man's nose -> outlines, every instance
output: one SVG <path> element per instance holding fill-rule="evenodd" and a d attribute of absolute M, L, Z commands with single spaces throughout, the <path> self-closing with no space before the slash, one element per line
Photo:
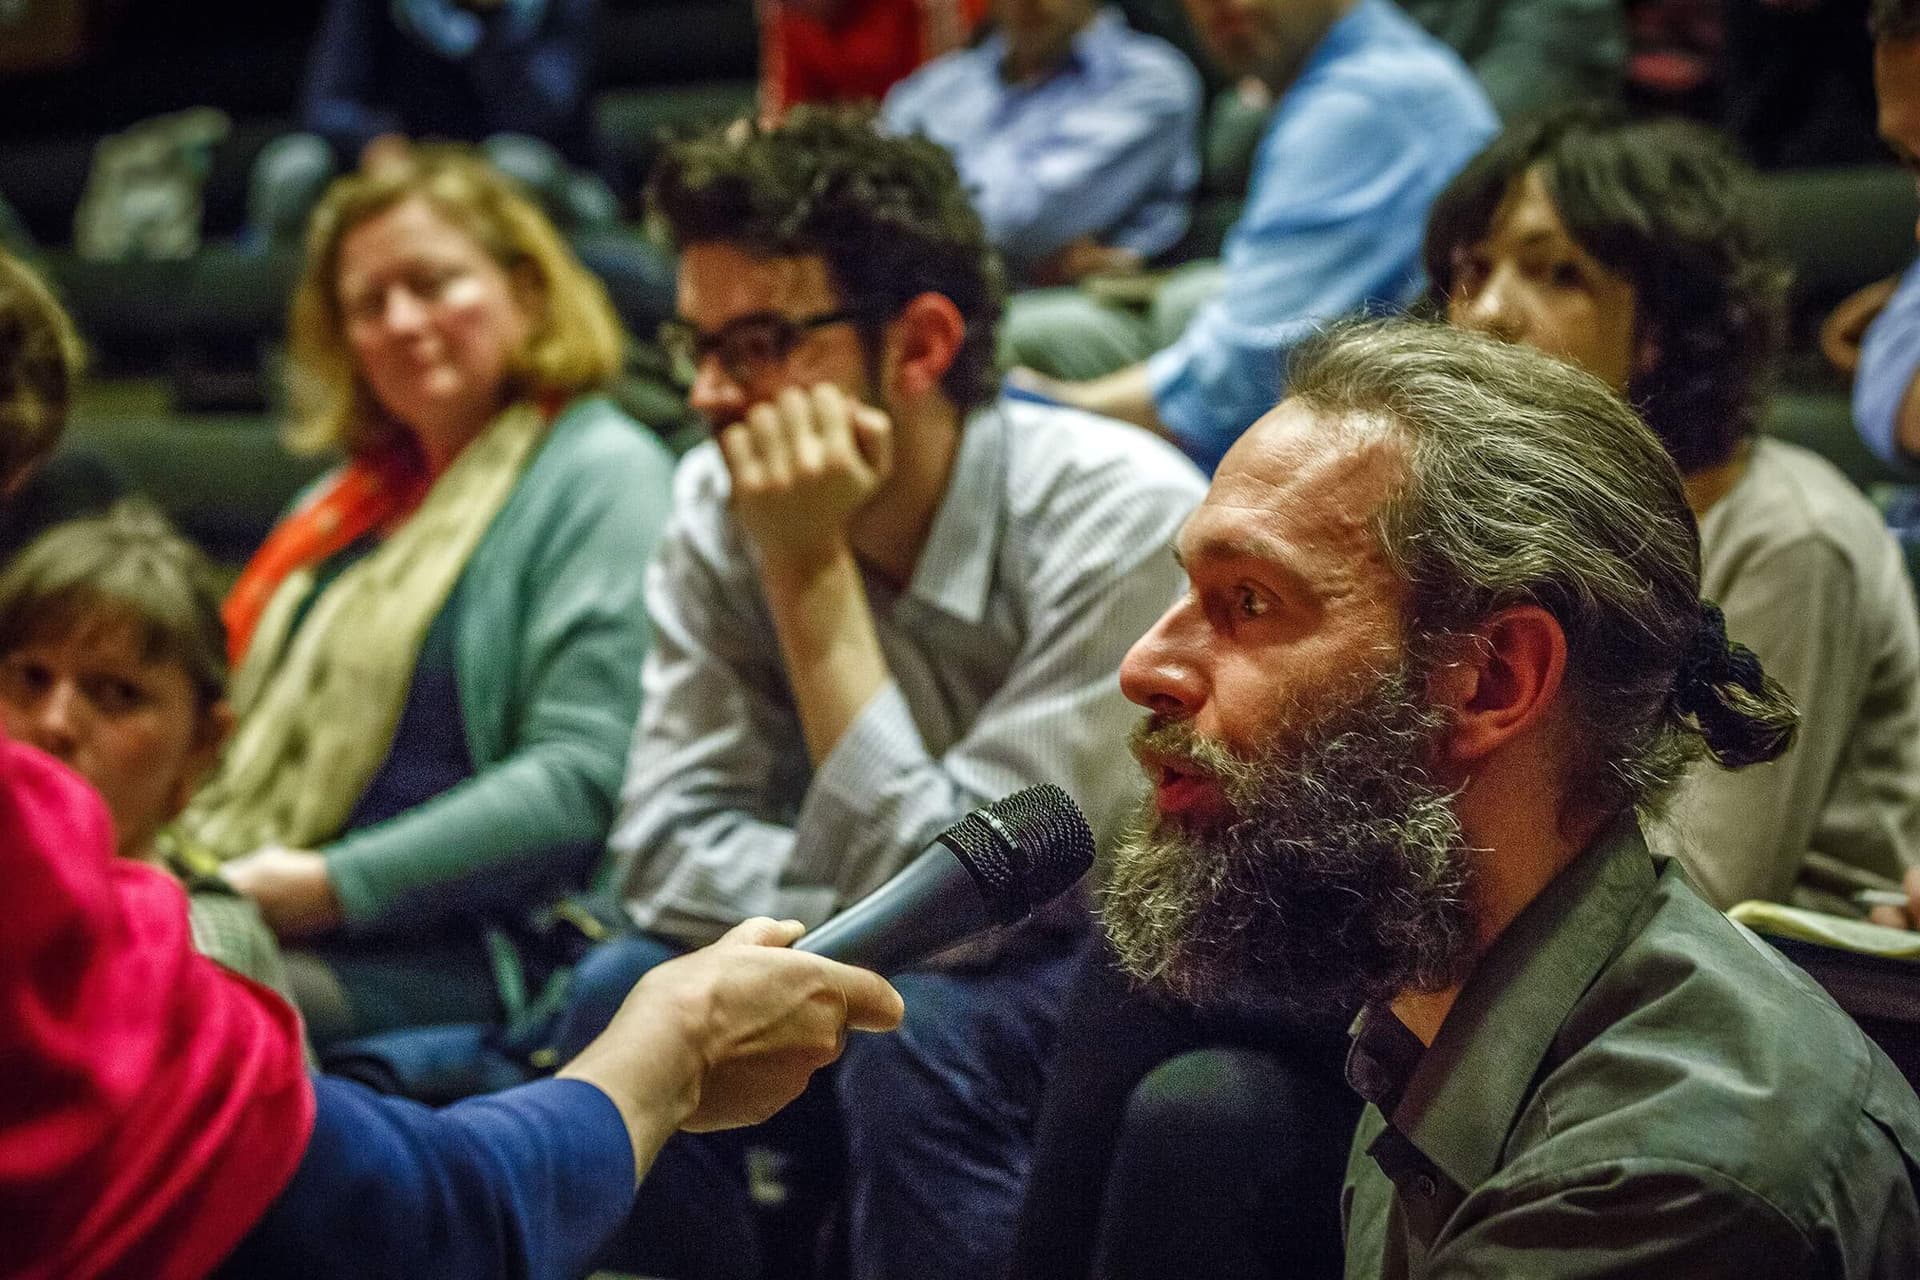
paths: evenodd
<path fill-rule="evenodd" d="M 1199 632 L 1204 622 L 1190 596 L 1176 603 L 1129 651 L 1121 664 L 1120 681 L 1123 694 L 1131 701 L 1160 715 L 1182 720 L 1193 716 L 1205 701 L 1207 690 Z"/>
<path fill-rule="evenodd" d="M 698 364 L 688 397 L 689 406 L 710 423 L 726 423 L 738 418 L 744 407 L 745 391 L 727 372 L 717 354 L 709 354 Z"/>

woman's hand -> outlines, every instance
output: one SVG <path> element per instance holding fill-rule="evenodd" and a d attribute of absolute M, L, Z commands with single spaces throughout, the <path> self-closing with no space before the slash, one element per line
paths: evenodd
<path fill-rule="evenodd" d="M 302 938 L 329 931 L 343 923 L 343 914 L 329 875 L 325 857 L 317 852 L 270 846 L 225 864 L 221 874 L 236 891 L 255 902 L 268 926 L 284 941 Z"/>

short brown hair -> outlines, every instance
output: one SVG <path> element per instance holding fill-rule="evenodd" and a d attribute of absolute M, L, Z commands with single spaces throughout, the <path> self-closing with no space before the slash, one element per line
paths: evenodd
<path fill-rule="evenodd" d="M 648 185 L 648 207 L 657 230 L 676 247 L 719 242 L 762 257 L 820 256 L 844 307 L 872 307 L 879 322 L 889 321 L 921 293 L 937 293 L 951 301 L 965 322 L 965 335 L 941 383 L 946 395 L 962 413 L 984 406 L 999 393 L 995 337 L 1005 299 L 1001 265 L 947 152 L 929 139 L 880 133 L 867 109 L 802 105 L 773 127 L 742 121 L 680 142 L 667 150 Z M 874 328 L 862 330 L 871 350 Z"/>
<path fill-rule="evenodd" d="M 63 430 L 83 361 L 82 347 L 70 320 L 39 275 L 19 260 L 0 249 L 0 486 L 11 483 L 54 448 Z"/>
<path fill-rule="evenodd" d="M 179 662 L 191 680 L 203 709 L 225 696 L 228 672 L 220 576 L 203 554 L 182 536 L 149 504 L 136 499 L 121 502 L 106 514 L 58 525 L 39 536 L 15 557 L 0 576 L 0 656 L 37 642 L 58 640 L 98 625 L 125 625 L 132 630 L 145 662 Z"/>
<path fill-rule="evenodd" d="M 510 373 L 521 395 L 552 391 L 571 394 L 602 386 L 619 374 L 625 337 L 602 284 L 584 268 L 534 201 L 469 148 L 435 145 L 414 148 L 405 161 L 373 174 L 351 174 L 334 181 L 314 213 L 308 227 L 306 264 L 291 307 L 290 346 L 296 414 L 289 438 L 296 447 L 313 452 L 338 447 L 357 456 L 390 442 L 399 429 L 369 392 L 347 344 L 338 289 L 339 252 L 346 235 L 361 223 L 411 199 L 420 199 L 463 231 L 507 271 L 532 273 L 539 287 L 543 307 Z"/>

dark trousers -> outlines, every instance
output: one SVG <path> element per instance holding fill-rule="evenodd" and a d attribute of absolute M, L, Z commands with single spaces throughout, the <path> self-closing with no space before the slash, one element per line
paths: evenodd
<path fill-rule="evenodd" d="M 1016 1280 L 1129 1280 L 1184 1275 L 1221 1279 L 1340 1276 L 1343 1264 L 1339 1198 L 1349 1144 L 1361 1105 L 1341 1073 L 1346 1041 L 1342 1022 L 1307 1027 L 1282 1020 L 1180 1009 L 1155 1002 L 1131 988 L 1101 948 L 1075 974 L 1036 1140 L 1031 1179 L 1018 1224 L 1010 1274 Z"/>
<path fill-rule="evenodd" d="M 801 1134 L 776 1119 L 764 1135 L 749 1130 L 745 1141 L 795 1148 L 804 1167 L 838 1167 L 840 1144 L 845 1143 L 847 1244 L 853 1280 L 987 1280 L 1003 1272 L 1012 1244 L 1013 1223 L 1026 1188 L 1032 1142 L 1067 985 L 1084 949 L 1083 937 L 1023 937 L 996 961 L 984 967 L 908 973 L 893 979 L 906 1003 L 906 1021 L 894 1034 L 851 1034 L 840 1064 L 819 1078 L 806 1101 L 828 1121 Z M 655 938 L 635 934 L 601 945 L 576 969 L 571 998 L 554 1046 L 561 1061 L 579 1051 L 610 1018 L 635 980 L 675 951 Z M 672 1222 L 681 1192 L 670 1175 L 643 1183 L 639 1201 L 661 1227 Z M 830 1089 L 835 1107 L 819 1106 L 814 1092 Z"/>

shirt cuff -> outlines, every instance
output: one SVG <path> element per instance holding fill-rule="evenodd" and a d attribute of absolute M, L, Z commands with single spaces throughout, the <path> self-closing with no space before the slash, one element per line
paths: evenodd
<path fill-rule="evenodd" d="M 1146 374 L 1157 415 L 1162 423 L 1183 446 L 1204 419 L 1204 412 L 1194 374 L 1187 339 L 1184 335 L 1173 344 L 1150 356 L 1146 363 Z"/>
<path fill-rule="evenodd" d="M 343 842 L 323 851 L 334 894 L 340 905 L 344 919 L 349 924 L 361 924 L 377 916 L 387 905 L 386 896 L 373 884 L 368 872 L 369 858 L 364 850 L 357 850 L 351 842 Z"/>
<path fill-rule="evenodd" d="M 836 807 L 855 814 L 871 810 L 875 793 L 886 780 L 904 769 L 925 764 L 930 759 L 898 683 L 890 680 L 862 709 L 817 771 L 812 789 L 834 800 Z"/>

